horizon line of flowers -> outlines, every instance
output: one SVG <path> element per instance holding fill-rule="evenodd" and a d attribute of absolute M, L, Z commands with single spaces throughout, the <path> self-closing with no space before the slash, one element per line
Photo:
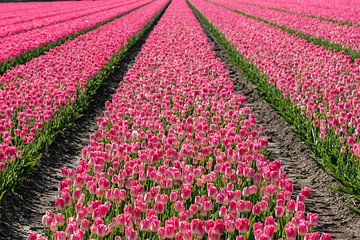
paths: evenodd
<path fill-rule="evenodd" d="M 354 26 L 340 25 L 335 23 L 293 14 L 264 8 L 262 8 L 237 2 L 221 0 L 209 1 L 244 12 L 253 16 L 262 18 L 273 23 L 310 35 L 314 37 L 324 39 L 332 43 L 341 45 L 354 50 L 360 53 L 360 27 L 355 25 Z"/>
<path fill-rule="evenodd" d="M 348 4 L 348 6 L 340 6 L 346 2 L 342 0 L 340 5 L 339 2 L 333 2 L 325 0 L 318 2 L 318 6 L 311 6 L 312 2 L 310 1 L 302 1 L 300 5 L 298 4 L 291 3 L 287 1 L 280 2 L 276 0 L 270 1 L 266 0 L 266 4 L 263 0 L 254 0 L 251 4 L 256 4 L 268 8 L 275 8 L 284 11 L 289 11 L 293 12 L 297 14 L 303 14 L 313 18 L 315 17 L 327 21 L 331 21 L 335 22 L 337 21 L 344 22 L 349 24 L 353 24 L 360 25 L 360 8 L 356 9 L 354 4 Z"/>
<path fill-rule="evenodd" d="M 61 22 L 51 25 L 24 32 L 24 33 L 15 34 L 10 36 L 4 37 L 0 43 L 0 62 L 5 62 L 5 61 L 18 56 L 29 51 L 56 41 L 60 39 L 85 30 L 119 15 L 137 8 L 147 3 L 149 3 L 153 0 L 142 0 L 122 6 L 122 5 L 116 7 L 89 15 L 83 16 L 69 21 Z"/>

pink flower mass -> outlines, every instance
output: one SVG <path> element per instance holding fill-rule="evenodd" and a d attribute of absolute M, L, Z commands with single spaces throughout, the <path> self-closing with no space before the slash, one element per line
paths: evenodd
<path fill-rule="evenodd" d="M 216 0 L 212 2 L 219 3 L 230 8 L 242 11 L 257 17 L 260 17 L 264 19 L 301 32 L 316 37 L 321 38 L 333 43 L 340 44 L 346 47 L 351 48 L 357 51 L 360 51 L 360 26 L 354 25 L 350 26 L 346 25 L 340 25 L 336 23 L 321 20 L 317 18 L 310 18 L 305 16 L 279 11 L 268 9 L 246 4 L 243 4 L 233 0 Z"/>
<path fill-rule="evenodd" d="M 217 58 L 207 37 L 188 5 L 182 0 L 176 0 L 171 3 L 150 34 L 137 57 L 135 63 L 123 79 L 110 102 L 106 102 L 105 114 L 97 120 L 98 130 L 90 136 L 89 145 L 82 150 L 82 156 L 75 171 L 67 168 L 62 169 L 63 180 L 59 183 L 59 195 L 55 202 L 56 211 L 48 210 L 42 219 L 47 232 L 45 237 L 34 233 L 29 235 L 28 239 L 140 239 L 298 239 L 331 239 L 329 235 L 315 231 L 319 216 L 315 213 L 306 213 L 305 202 L 311 195 L 310 188 L 304 188 L 296 201 L 292 198 L 295 189 L 279 160 L 270 161 L 262 154 L 269 142 L 264 138 L 249 107 L 245 107 L 246 98 L 236 92 L 225 63 Z M 130 14 L 129 19 L 133 23 L 147 20 L 164 5 L 165 1 L 156 1 L 139 14 Z M 114 27 L 123 31 L 128 28 L 119 26 L 114 21 Z M 75 55 L 85 61 L 86 56 Z"/>
<path fill-rule="evenodd" d="M 0 128 L 2 139 L 0 146 L 0 169 L 4 167 L 7 162 L 22 156 L 17 147 L 26 145 L 32 142 L 37 133 L 42 127 L 44 123 L 50 121 L 56 112 L 60 109 L 75 101 L 77 97 L 86 87 L 89 79 L 95 76 L 131 37 L 141 30 L 144 26 L 164 4 L 164 1 L 157 1 L 108 24 L 57 47 L 52 49 L 45 54 L 32 60 L 24 65 L 20 65 L 8 71 L 0 77 L 0 111 L 1 115 Z M 126 27 L 131 25 L 131 28 Z"/>
<path fill-rule="evenodd" d="M 352 61 L 351 57 L 342 52 L 338 52 L 326 49 L 322 46 L 316 46 L 295 35 L 291 35 L 277 28 L 256 20 L 252 19 L 202 0 L 192 0 L 193 5 L 208 18 L 210 22 L 222 32 L 237 51 L 269 77 L 268 82 L 283 92 L 283 97 L 289 99 L 305 116 L 313 121 L 315 127 L 319 127 L 314 137 L 323 140 L 327 135 L 339 139 L 343 143 L 343 150 L 348 151 L 360 158 L 358 151 L 360 124 L 360 84 L 360 62 L 358 58 Z"/>
<path fill-rule="evenodd" d="M 270 8 L 275 8 L 300 14 L 333 20 L 354 23 L 358 25 L 360 24 L 360 6 L 358 0 L 348 0 L 344 1 L 332 0 L 320 0 L 316 1 L 310 0 L 254 0 L 244 2 L 249 3 L 256 5 L 263 6 Z"/>
<path fill-rule="evenodd" d="M 127 3 L 115 4 L 112 2 L 106 6 L 101 5 L 82 11 L 76 11 L 72 10 L 69 14 L 59 13 L 54 16 L 45 17 L 39 14 L 38 18 L 26 20 L 27 15 L 21 15 L 25 19 L 11 24 L 10 21 L 14 21 L 14 18 L 5 19 L 0 21 L 6 23 L 9 21 L 9 23 L 0 27 L 0 63 L 6 60 L 10 59 L 33 49 L 58 40 L 62 38 L 86 29 L 121 14 L 138 7 L 151 1 L 130 1 Z"/>

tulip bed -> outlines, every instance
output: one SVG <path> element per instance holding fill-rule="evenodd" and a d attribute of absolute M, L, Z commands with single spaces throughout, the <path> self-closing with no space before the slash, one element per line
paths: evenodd
<path fill-rule="evenodd" d="M 353 53 L 356 57 L 360 58 L 360 26 L 354 26 L 340 25 L 335 23 L 293 14 L 259 7 L 240 3 L 239 2 L 219 0 L 210 1 L 230 8 L 238 12 L 243 13 L 258 18 L 292 32 L 298 34 L 307 38 L 311 38 L 315 41 L 323 43 L 326 46 L 333 46 L 340 50 L 348 49 L 349 52 L 354 51 L 358 53 Z"/>
<path fill-rule="evenodd" d="M 0 79 L 0 112 L 1 116 L 0 125 L 1 137 L 0 150 L 0 201 L 19 183 L 24 174 L 28 171 L 37 163 L 39 155 L 43 149 L 50 145 L 56 135 L 80 113 L 87 106 L 91 97 L 124 55 L 128 48 L 134 44 L 154 22 L 165 8 L 166 0 L 160 0 L 141 8 L 117 20 L 68 42 L 53 49 L 41 56 L 32 60 L 25 65 L 20 65 L 5 73 Z"/>
<path fill-rule="evenodd" d="M 343 190 L 358 196 L 360 192 L 360 168 L 359 164 L 360 150 L 359 134 L 360 130 L 359 98 L 360 62 L 357 58 L 353 63 L 350 57 L 342 53 L 337 53 L 309 43 L 302 39 L 261 22 L 242 16 L 231 11 L 200 0 L 193 0 L 192 4 L 199 10 L 194 9 L 201 20 L 218 40 L 231 54 L 235 65 L 242 69 L 257 86 L 265 97 L 294 128 L 322 159 L 321 165 L 330 169 L 332 174 L 342 182 L 344 186 Z"/>
<path fill-rule="evenodd" d="M 12 24 L 24 23 L 28 23 L 30 21 L 35 21 L 38 25 L 42 25 L 42 23 L 38 21 L 42 20 L 49 21 L 50 18 L 72 13 L 79 11 L 86 11 L 92 9 L 96 9 L 101 10 L 99 2 L 93 1 L 91 3 L 85 4 L 81 2 L 72 3 L 68 2 L 64 2 L 61 4 L 62 8 L 59 8 L 59 5 L 53 2 L 53 4 L 46 7 L 36 8 L 32 9 L 32 8 L 24 10 L 20 9 L 14 10 L 15 11 L 10 11 L 0 17 L 1 22 L 0 26 Z M 104 7 L 108 7 L 115 4 L 113 3 L 115 2 L 109 1 L 106 3 L 102 3 L 101 6 Z M 128 2 L 124 0 L 120 2 L 123 4 Z M 15 8 L 19 7 L 18 4 L 14 4 Z"/>
<path fill-rule="evenodd" d="M 114 7 L 111 9 L 102 11 L 98 13 L 87 16 L 84 16 L 73 20 L 48 26 L 3 38 L 0 44 L 0 49 L 1 53 L 0 58 L 0 74 L 13 67 L 20 64 L 23 64 L 28 61 L 43 54 L 50 49 L 60 45 L 67 41 L 93 30 L 110 22 L 121 17 L 126 14 L 139 8 L 151 2 L 150 0 L 148 1 L 139 1 L 134 3 L 130 2 L 122 6 Z"/>
<path fill-rule="evenodd" d="M 27 21 L 16 23 L 12 23 L 5 20 L 1 20 L 6 24 L 0 27 L 0 39 L 5 37 L 40 28 L 52 25 L 59 23 L 70 21 L 76 19 L 87 16 L 90 16 L 97 13 L 115 8 L 123 5 L 127 3 L 125 2 L 116 4 L 113 3 L 107 6 L 102 5 L 88 9 L 83 9 L 79 8 L 74 12 L 64 13 L 60 13 L 54 16 L 48 17 L 47 18 L 33 19 L 31 21 Z"/>
<path fill-rule="evenodd" d="M 15 23 L 20 17 L 24 21 L 43 16 L 44 17 L 48 17 L 53 13 L 62 12 L 66 12 L 71 9 L 75 9 L 83 7 L 85 4 L 82 2 L 78 1 L 72 3 L 64 1 L 60 2 L 15 2 L 17 3 L 11 2 L 2 2 L 1 5 L 3 12 L 0 17 L 0 20 L 9 20 L 11 17 Z M 90 6 L 95 6 L 99 3 L 92 2 L 85 5 Z"/>
<path fill-rule="evenodd" d="M 305 213 L 305 201 L 310 195 L 311 189 L 303 188 L 295 200 L 290 198 L 294 195 L 292 182 L 285 173 L 280 161 L 269 162 L 263 154 L 267 147 L 267 139 L 263 138 L 250 109 L 242 106 L 246 98 L 234 92 L 234 86 L 223 62 L 216 55 L 199 23 L 184 0 L 172 2 L 147 39 L 132 68 L 128 71 L 111 102 L 107 102 L 104 116 L 97 119 L 98 129 L 90 138 L 90 144 L 82 150 L 82 156 L 76 170 L 65 168 L 61 171 L 64 178 L 59 184 L 59 196 L 55 201 L 56 211 L 48 210 L 42 219 L 46 229 L 46 237 L 34 233 L 29 235 L 28 240 L 53 239 L 223 239 L 332 239 L 329 234 L 313 232 L 320 217 L 315 213 Z"/>
<path fill-rule="evenodd" d="M 83 10 L 96 7 L 98 3 L 94 2 L 88 6 L 84 6 L 84 4 L 75 3 L 74 5 L 67 3 L 69 4 L 63 3 L 63 8 L 59 8 L 59 5 L 55 4 L 46 6 L 42 6 L 41 8 L 37 7 L 32 8 L 31 3 L 28 7 L 28 9 L 22 9 L 20 5 L 13 3 L 10 8 L 6 8 L 4 4 L 2 4 L 2 9 L 4 12 L 0 17 L 1 23 L 0 21 L 0 26 L 11 24 L 15 24 L 23 22 L 27 22 L 33 20 L 38 20 L 44 18 L 55 16 L 61 14 L 67 13 L 74 12 L 78 10 Z"/>
<path fill-rule="evenodd" d="M 359 5 L 357 0 L 331 1 L 327 0 L 315 1 L 308 0 L 299 2 L 300 1 L 287 1 L 269 0 L 252 0 L 250 4 L 254 4 L 264 6 L 282 11 L 289 11 L 293 13 L 301 14 L 310 17 L 315 18 L 319 18 L 323 20 L 334 22 L 346 25 L 360 25 L 360 10 Z"/>

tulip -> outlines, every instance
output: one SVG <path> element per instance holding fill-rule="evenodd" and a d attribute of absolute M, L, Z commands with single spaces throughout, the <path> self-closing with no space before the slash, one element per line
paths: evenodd
<path fill-rule="evenodd" d="M 301 220 L 298 226 L 298 232 L 300 236 L 305 236 L 308 230 L 308 226 L 307 226 L 306 222 L 302 221 Z"/>
<path fill-rule="evenodd" d="M 287 223 L 285 227 L 286 237 L 289 240 L 294 240 L 296 239 L 296 235 L 297 233 L 295 225 L 291 223 Z"/>
<path fill-rule="evenodd" d="M 65 204 L 65 202 L 63 198 L 61 197 L 56 199 L 55 200 L 55 206 L 57 210 L 60 210 L 64 208 Z"/>
<path fill-rule="evenodd" d="M 66 233 L 62 231 L 59 231 L 55 233 L 54 236 L 55 240 L 66 240 L 67 238 Z"/>
<path fill-rule="evenodd" d="M 252 214 L 255 216 L 259 215 L 261 210 L 261 208 L 259 204 L 255 204 L 252 209 Z"/>
<path fill-rule="evenodd" d="M 236 229 L 241 233 L 247 233 L 249 231 L 250 227 L 250 223 L 248 219 L 244 218 L 240 218 L 236 220 L 235 225 Z"/>
<path fill-rule="evenodd" d="M 129 240 L 133 240 L 137 239 L 138 236 L 136 231 L 132 228 L 130 227 L 126 227 L 125 232 L 125 237 Z"/>
<path fill-rule="evenodd" d="M 284 215 L 285 211 L 284 207 L 280 206 L 278 206 L 277 208 L 276 206 L 275 212 L 275 216 L 278 218 L 280 218 Z"/>

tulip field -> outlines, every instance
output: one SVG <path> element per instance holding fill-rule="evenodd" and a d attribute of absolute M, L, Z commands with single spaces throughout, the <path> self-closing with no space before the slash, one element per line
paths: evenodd
<path fill-rule="evenodd" d="M 258 74 L 256 82 L 275 106 L 297 129 L 304 139 L 309 142 L 323 159 L 321 164 L 331 169 L 334 175 L 343 182 L 346 187 L 346 191 L 356 194 L 360 194 L 359 141 L 360 126 L 359 121 L 359 97 L 360 63 L 359 59 L 354 59 L 342 52 L 338 52 L 310 43 L 296 35 L 292 35 L 266 23 L 244 16 L 232 11 L 201 0 L 193 0 L 193 4 L 203 15 L 209 19 L 208 23 L 218 28 L 222 33 L 222 38 L 226 40 L 232 51 L 237 51 L 253 65 L 241 67 L 251 75 Z"/>
<path fill-rule="evenodd" d="M 360 26 L 354 25 L 350 26 L 346 25 L 340 25 L 336 23 L 321 20 L 316 18 L 312 18 L 280 11 L 266 9 L 255 6 L 243 4 L 232 0 L 227 1 L 225 0 L 215 0 L 214 2 L 251 15 L 262 18 L 266 20 L 293 30 L 297 32 L 301 32 L 315 38 L 320 38 L 324 40 L 356 51 L 360 51 Z"/>
<path fill-rule="evenodd" d="M 128 53 L 134 60 L 119 80 L 110 101 L 106 101 L 94 121 L 95 129 L 89 133 L 78 154 L 74 153 L 71 167 L 65 165 L 58 167 L 59 177 L 55 191 L 38 190 L 44 200 L 35 200 L 37 208 L 22 210 L 36 213 L 37 219 L 28 219 L 29 225 L 23 226 L 22 219 L 34 215 L 24 212 L 12 223 L 26 240 L 124 239 L 190 239 L 318 240 L 355 238 L 359 236 L 360 166 L 360 28 L 357 17 L 349 16 L 360 9 L 352 8 L 349 0 L 336 10 L 323 9 L 309 0 L 303 1 L 304 8 L 298 9 L 294 0 L 244 2 L 233 0 L 110 0 L 99 1 L 24 3 L 0 3 L 4 13 L 0 18 L 0 112 L 0 238 L 17 239 L 10 231 L 6 233 L 2 211 L 8 211 L 9 199 L 22 195 L 24 180 L 35 175 L 44 153 L 53 148 L 58 137 L 87 112 L 99 91 L 116 75 L 118 66 L 124 62 Z M 292 173 L 301 171 L 303 180 L 308 178 L 306 171 L 290 169 L 285 160 L 272 157 L 274 141 L 259 122 L 265 115 L 253 109 L 247 94 L 239 89 L 230 66 L 235 67 L 244 81 L 256 86 L 257 92 L 293 130 L 304 145 L 313 154 L 310 162 L 332 180 L 319 188 L 330 189 L 333 200 L 320 198 L 312 189 L 316 182 L 308 181 L 308 186 L 300 185 Z M 330 223 L 340 221 L 339 217 L 347 220 L 346 231 Z M 134 56 L 130 53 L 141 42 L 138 52 Z M 317 210 L 318 203 L 330 206 Z M 328 188 L 335 182 L 337 187 Z"/>
<path fill-rule="evenodd" d="M 151 1 L 128 1 L 130 2 L 114 3 L 105 6 L 101 5 L 85 10 L 79 9 L 76 11 L 73 10 L 69 13 L 58 14 L 54 16 L 50 16 L 39 13 L 29 19 L 29 15 L 22 15 L 18 18 L 9 17 L 0 21 L 5 24 L 0 27 L 0 50 L 2 53 L 0 57 L 0 74 L 8 69 L 16 65 L 22 64 L 41 54 L 49 49 L 61 44 L 68 40 L 77 37 L 80 33 L 85 33 L 96 28 L 112 19 L 134 10 L 139 7 Z M 53 9 L 47 10 L 52 11 Z"/>
<path fill-rule="evenodd" d="M 253 0 L 251 1 L 244 1 L 244 3 L 249 3 L 260 6 L 279 10 L 291 12 L 315 18 L 321 18 L 327 20 L 327 21 L 338 22 L 349 25 L 360 24 L 360 7 L 357 0 L 342 1 L 342 4 L 336 4 L 339 2 L 336 0 L 326 0 L 314 1 L 308 0 L 302 1 L 302 4 L 296 4 L 300 1 L 274 0 Z"/>

